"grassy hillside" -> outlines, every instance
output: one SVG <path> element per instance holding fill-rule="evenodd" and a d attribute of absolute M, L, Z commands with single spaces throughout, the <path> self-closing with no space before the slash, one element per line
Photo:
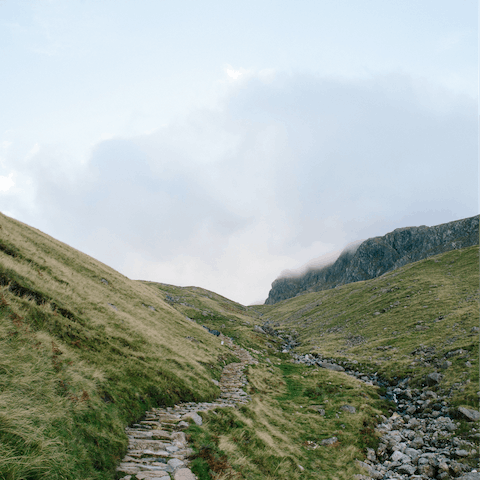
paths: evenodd
<path fill-rule="evenodd" d="M 115 468 L 126 448 L 125 426 L 139 419 L 148 407 L 212 399 L 220 392 L 211 379 L 218 379 L 224 364 L 235 360 L 231 351 L 201 325 L 220 331 L 251 352 L 260 362 L 247 368 L 248 392 L 253 400 L 242 408 L 205 413 L 203 427 L 192 426 L 188 431 L 197 453 L 197 470 L 200 480 L 244 478 L 249 480 L 310 478 L 349 479 L 360 470 L 353 459 L 364 459 L 367 446 L 374 448 L 378 440 L 373 431 L 382 414 L 390 414 L 392 405 L 379 397 L 380 389 L 340 372 L 294 364 L 289 354 L 278 351 L 282 342 L 253 329 L 267 321 L 283 336 L 289 333 L 301 341 L 297 353 L 312 352 L 388 378 L 410 376 L 412 384 L 422 384 L 426 374 L 438 369 L 444 375 L 438 389 L 450 394 L 451 405 L 478 406 L 478 251 L 478 246 L 451 252 L 403 267 L 379 278 L 290 299 L 271 306 L 246 307 L 204 289 L 130 280 L 101 263 L 32 228 L 0 214 L 0 478 L 9 480 L 32 479 L 115 479 Z M 447 356 L 452 365 L 442 369 Z"/>
<path fill-rule="evenodd" d="M 385 378 L 410 377 L 413 385 L 422 383 L 426 374 L 438 369 L 444 376 L 440 386 L 445 391 L 452 391 L 452 404 L 464 404 L 478 407 L 479 302 L 479 269 L 478 246 L 441 254 L 406 266 L 375 279 L 346 285 L 330 290 L 307 294 L 283 301 L 275 305 L 250 307 L 261 313 L 263 322 L 267 321 L 298 336 L 301 345 L 295 351 L 316 353 L 342 361 L 351 366 L 358 362 L 357 368 L 381 374 Z M 452 366 L 441 370 L 447 356 Z"/>
<path fill-rule="evenodd" d="M 126 446 L 125 425 L 139 418 L 152 405 L 170 405 L 179 401 L 214 399 L 219 390 L 210 379 L 219 373 L 225 351 L 219 340 L 163 301 L 152 286 L 130 280 L 99 262 L 36 230 L 0 214 L 0 477 L 7 479 L 88 479 L 113 478 L 115 467 Z"/>
<path fill-rule="evenodd" d="M 389 403 L 380 399 L 377 389 L 342 373 L 292 364 L 290 356 L 268 349 L 269 339 L 263 334 L 255 332 L 253 327 L 263 322 L 252 307 L 245 307 L 215 293 L 198 287 L 179 287 L 157 283 L 148 283 L 157 288 L 162 298 L 183 314 L 208 328 L 217 330 L 249 350 L 259 361 L 258 365 L 248 367 L 247 373 L 249 384 L 246 390 L 252 397 L 252 401 L 238 410 L 229 409 L 203 414 L 204 423 L 201 428 L 192 425 L 189 431 L 195 446 L 205 464 L 204 470 L 197 470 L 201 480 L 234 478 L 241 479 L 316 479 L 320 470 L 325 478 L 349 479 L 360 470 L 353 460 L 364 457 L 365 447 L 376 447 L 377 439 L 373 433 L 373 428 L 382 413 L 388 413 Z M 342 412 L 341 408 L 345 404 L 355 407 L 356 413 Z M 327 446 L 321 442 L 334 437 L 335 441 Z"/>
<path fill-rule="evenodd" d="M 211 291 L 198 287 L 182 287 L 152 282 L 143 282 L 154 288 L 162 299 L 183 315 L 201 325 L 220 332 L 245 347 L 255 348 L 264 344 L 263 339 L 253 332 L 252 327 L 260 322 L 259 316 L 255 311 Z"/>

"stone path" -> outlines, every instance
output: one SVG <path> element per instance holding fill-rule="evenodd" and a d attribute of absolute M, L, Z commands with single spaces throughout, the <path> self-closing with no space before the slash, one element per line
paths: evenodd
<path fill-rule="evenodd" d="M 234 407 L 248 402 L 251 398 L 242 388 L 248 383 L 243 371 L 245 365 L 259 363 L 247 351 L 237 346 L 228 338 L 222 336 L 223 341 L 233 349 L 236 356 L 240 359 L 240 363 L 232 363 L 225 366 L 219 383 L 222 395 L 213 402 L 196 403 L 192 402 L 179 404 L 172 407 L 152 409 L 146 413 L 144 420 L 125 429 L 129 441 L 127 453 L 117 469 L 120 472 L 126 474 L 122 480 L 131 480 L 135 477 L 139 480 L 196 480 L 196 477 L 188 467 L 189 463 L 188 457 L 193 453 L 187 442 L 186 436 L 183 430 L 189 427 L 189 420 L 201 425 L 202 419 L 198 412 L 224 407 Z"/>

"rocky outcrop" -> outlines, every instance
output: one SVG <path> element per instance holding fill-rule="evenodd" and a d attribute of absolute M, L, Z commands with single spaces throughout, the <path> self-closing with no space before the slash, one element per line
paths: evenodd
<path fill-rule="evenodd" d="M 308 292 L 324 290 L 340 285 L 374 278 L 407 264 L 435 255 L 455 249 L 459 249 L 479 244 L 479 216 L 468 218 L 431 227 L 424 226 L 403 228 L 397 229 L 381 237 L 375 237 L 364 241 L 355 247 L 344 250 L 334 263 L 319 269 L 313 269 L 301 276 L 279 278 L 274 281 L 265 304 L 274 304 L 282 300 Z"/>
<path fill-rule="evenodd" d="M 401 379 L 394 386 L 375 374 L 367 374 L 348 367 L 344 369 L 332 359 L 323 359 L 317 354 L 302 355 L 291 353 L 294 363 L 298 363 L 326 368 L 333 364 L 368 385 L 374 385 L 385 387 L 385 396 L 395 404 L 396 410 L 389 418 L 381 416 L 382 422 L 375 428 L 380 441 L 377 450 L 367 448 L 367 458 L 357 463 L 367 474 L 354 476 L 356 480 L 388 479 L 403 480 L 415 479 L 422 480 L 437 479 L 480 480 L 480 473 L 470 467 L 468 463 L 478 463 L 478 444 L 479 434 L 476 427 L 480 414 L 477 410 L 461 407 L 455 409 L 449 406 L 450 394 L 436 393 L 428 383 L 422 388 L 410 388 L 408 379 Z M 469 422 L 469 434 L 467 438 L 459 433 L 460 417 Z M 353 406 L 345 405 L 339 409 L 352 415 L 355 411 Z M 317 412 L 325 414 L 318 406 L 314 406 Z"/>

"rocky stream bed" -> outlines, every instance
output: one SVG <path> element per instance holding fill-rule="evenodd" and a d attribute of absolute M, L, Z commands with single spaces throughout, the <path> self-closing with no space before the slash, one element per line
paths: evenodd
<path fill-rule="evenodd" d="M 358 476 L 356 480 L 428 480 L 435 479 L 480 480 L 480 473 L 460 460 L 475 459 L 478 463 L 480 431 L 479 425 L 480 415 L 478 411 L 462 407 L 453 412 L 448 402 L 449 396 L 437 394 L 434 390 L 441 377 L 434 373 L 426 377 L 426 386 L 422 388 L 409 388 L 408 379 L 399 379 L 394 386 L 375 374 L 364 373 L 349 366 L 341 366 L 334 360 L 311 354 L 299 355 L 292 351 L 298 344 L 291 336 L 282 347 L 284 353 L 290 353 L 293 362 L 343 372 L 371 385 L 385 387 L 385 396 L 395 404 L 395 411 L 389 418 L 382 416 L 382 422 L 375 428 L 380 435 L 378 450 L 368 449 L 366 460 L 357 461 L 366 473 Z M 222 336 L 223 340 L 234 349 L 234 353 L 241 361 L 224 367 L 219 385 L 222 395 L 213 402 L 179 404 L 172 407 L 154 409 L 146 413 L 144 420 L 126 429 L 129 442 L 127 454 L 117 470 L 126 474 L 121 480 L 196 480 L 195 476 L 189 468 L 189 458 L 194 452 L 188 445 L 184 431 L 189 425 L 188 420 L 201 425 L 202 419 L 198 412 L 224 407 L 234 407 L 248 402 L 250 397 L 243 389 L 248 382 L 242 371 L 247 364 L 258 363 L 247 351 L 233 344 L 232 340 Z M 456 434 L 460 426 L 459 417 L 469 422 L 470 432 L 467 439 Z M 260 333 L 268 333 L 256 325 L 254 330 Z M 336 441 L 335 437 L 322 442 Z"/>
<path fill-rule="evenodd" d="M 409 388 L 408 379 L 399 379 L 396 385 L 392 385 L 378 376 L 365 373 L 337 364 L 334 359 L 327 359 L 320 356 L 300 355 L 290 352 L 294 362 L 344 372 L 368 384 L 386 387 L 386 397 L 396 405 L 396 410 L 389 418 L 382 416 L 382 422 L 375 428 L 381 437 L 377 451 L 369 448 L 366 460 L 357 462 L 365 469 L 365 475 L 359 475 L 358 480 L 380 479 L 385 480 L 391 479 L 402 480 L 412 479 L 423 480 L 437 479 L 444 480 L 455 478 L 462 480 L 480 480 L 480 473 L 460 460 L 468 458 L 478 460 L 479 453 L 478 448 L 480 433 L 479 423 L 480 415 L 478 411 L 462 407 L 453 412 L 448 402 L 449 395 L 440 395 L 433 391 L 440 378 L 435 372 L 426 377 L 426 386 L 422 388 Z M 470 432 L 467 440 L 455 434 L 460 426 L 459 417 L 470 423 Z M 288 344 L 283 347 L 290 350 L 292 345 Z"/>

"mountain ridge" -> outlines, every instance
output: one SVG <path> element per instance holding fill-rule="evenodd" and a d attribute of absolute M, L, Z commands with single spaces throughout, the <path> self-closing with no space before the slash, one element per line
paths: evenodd
<path fill-rule="evenodd" d="M 415 262 L 434 255 L 455 249 L 459 249 L 479 244 L 479 215 L 430 227 L 425 226 L 397 228 L 383 236 L 372 237 L 360 243 L 356 246 L 345 248 L 335 262 L 319 269 L 311 269 L 299 277 L 279 277 L 274 282 L 264 305 L 272 305 L 286 299 L 305 293 L 333 288 L 339 285 L 375 278 L 409 263 Z"/>

